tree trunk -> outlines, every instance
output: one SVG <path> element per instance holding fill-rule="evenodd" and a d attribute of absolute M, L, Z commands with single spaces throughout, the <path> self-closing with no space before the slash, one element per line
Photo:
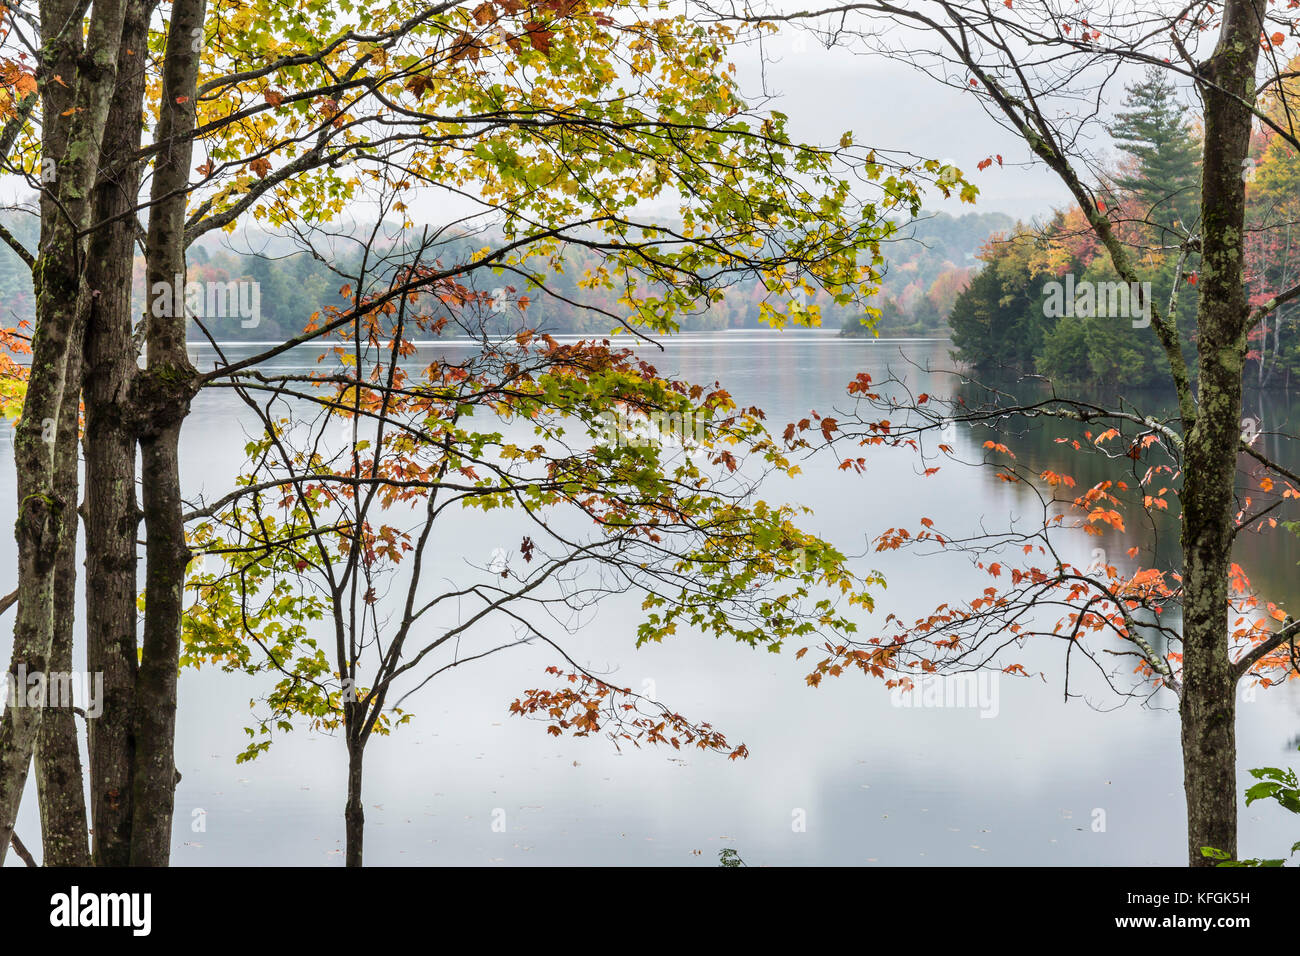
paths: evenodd
<path fill-rule="evenodd" d="M 37 740 L 35 763 L 42 828 L 43 866 L 88 866 L 90 860 L 86 808 L 76 722 L 72 700 L 48 699 Z M 55 485 L 58 498 L 66 503 L 54 573 L 54 619 L 50 663 L 51 672 L 66 677 L 73 671 L 73 641 L 77 592 L 76 554 L 79 527 L 75 505 L 78 492 L 79 403 L 85 315 L 78 317 L 68 352 L 68 373 L 55 443 Z"/>
<path fill-rule="evenodd" d="M 135 756 L 134 707 L 138 666 L 137 617 L 137 540 L 141 513 L 136 498 L 136 432 L 129 395 L 137 368 L 136 347 L 132 337 L 132 268 L 138 223 L 134 210 L 140 191 L 140 164 L 132 159 L 141 142 L 140 122 L 146 78 L 142 54 L 151 2 L 128 0 L 117 83 L 103 147 L 103 170 L 93 196 L 95 223 L 105 223 L 90 236 L 87 282 L 92 292 L 87 332 L 84 395 L 86 409 L 85 454 L 86 589 L 93 599 L 87 602 L 87 669 L 103 674 L 104 713 L 89 726 L 90 792 L 94 863 L 99 866 L 124 866 L 129 863 L 132 809 L 132 768 Z"/>
<path fill-rule="evenodd" d="M 199 51 L 205 0 L 174 0 L 166 43 L 160 118 L 157 130 L 158 151 L 151 187 L 151 211 L 146 248 L 146 290 L 149 297 L 147 371 L 136 376 L 135 407 L 142 417 L 141 436 L 143 506 L 146 529 L 146 604 L 143 649 L 136 698 L 143 703 L 136 711 L 136 758 L 134 768 L 131 864 L 165 866 L 169 859 L 175 788 L 174 737 L 185 571 L 190 555 L 184 532 L 178 449 L 180 429 L 197 385 L 185 348 L 184 295 L 155 295 L 161 289 L 183 290 L 185 271 L 184 221 L 192 152 Z"/>
<path fill-rule="evenodd" d="M 113 90 L 123 18 L 123 0 L 108 0 L 95 4 L 83 44 L 81 6 L 73 0 L 45 0 L 39 5 L 42 24 L 61 25 L 61 33 L 44 37 L 36 78 L 43 105 L 42 150 L 53 166 L 48 177 L 42 169 L 41 239 L 33 275 L 36 311 L 31 368 L 14 450 L 17 481 L 18 601 L 10 672 L 45 673 L 52 651 L 54 624 L 54 573 L 65 509 L 75 507 L 75 501 L 61 501 L 55 488 L 53 440 L 60 419 L 68 367 L 68 350 L 80 334 L 76 328 L 86 246 L 84 232 L 90 214 L 86 199 L 94 183 L 106 115 Z M 0 864 L 5 856 L 33 754 L 43 708 L 10 706 L 0 721 Z"/>
<path fill-rule="evenodd" d="M 364 743 L 353 739 L 349 734 L 348 745 L 349 758 L 347 802 L 345 808 L 345 864 L 349 867 L 359 867 L 363 866 L 364 812 L 362 796 Z"/>
<path fill-rule="evenodd" d="M 1248 154 L 1252 115 L 1242 103 L 1252 102 L 1263 4 L 1255 0 L 1238 0 L 1225 7 L 1223 27 L 1215 53 L 1203 68 L 1215 86 L 1204 87 L 1205 123 L 1202 198 L 1202 257 L 1197 318 L 1199 368 L 1198 409 L 1185 443 L 1182 546 L 1184 565 L 1184 670 L 1180 713 L 1188 823 L 1188 850 L 1191 866 L 1211 864 L 1200 852 L 1206 846 L 1237 856 L 1237 804 L 1235 726 L 1235 686 L 1228 651 L 1228 610 L 1236 463 L 1241 437 L 1240 419 L 1249 312 L 1243 284 L 1245 188 L 1240 172 Z"/>

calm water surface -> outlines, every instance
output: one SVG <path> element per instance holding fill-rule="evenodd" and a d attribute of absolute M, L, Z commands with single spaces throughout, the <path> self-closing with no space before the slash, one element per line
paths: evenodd
<path fill-rule="evenodd" d="M 1029 646 L 1016 657 L 1035 677 L 999 680 L 996 717 L 982 717 L 979 709 L 897 708 L 881 684 L 850 676 L 808 689 L 802 661 L 683 634 L 659 647 L 634 648 L 635 609 L 611 605 L 595 615 L 567 645 L 576 659 L 633 688 L 653 687 L 659 698 L 690 717 L 709 721 L 751 750 L 748 761 L 652 749 L 616 752 L 606 739 L 557 739 L 506 712 L 509 701 L 526 687 L 547 686 L 543 669 L 556 658 L 547 648 L 522 648 L 443 675 L 406 701 L 415 721 L 369 746 L 366 761 L 366 858 L 370 864 L 716 864 L 720 847 L 735 847 L 748 863 L 925 865 L 1088 864 L 1182 864 L 1184 832 L 1178 721 L 1172 698 L 1158 696 L 1150 707 L 1122 703 L 1095 678 L 1073 674 L 1070 702 L 1063 700 L 1060 650 Z M 182 673 L 176 761 L 185 777 L 177 790 L 174 865 L 272 864 L 342 865 L 345 753 L 341 739 L 299 731 L 283 736 L 258 761 L 236 765 L 251 701 L 264 689 L 255 679 L 208 669 Z M 984 471 L 950 467 L 923 481 L 910 454 L 873 451 L 866 474 L 840 473 L 829 458 L 809 462 L 798 481 L 773 480 L 763 495 L 813 506 L 809 526 L 888 575 L 874 615 L 916 616 L 988 584 L 962 559 L 867 554 L 867 541 L 886 528 L 930 517 L 944 528 L 997 527 L 1024 506 L 1017 493 Z M 846 408 L 843 386 L 859 372 L 905 371 L 919 389 L 943 393 L 952 387 L 909 368 L 899 354 L 948 367 L 946 342 L 842 341 L 829 332 L 685 334 L 652 359 L 662 369 L 705 384 L 719 378 L 740 403 L 762 406 L 775 430 L 813 409 Z M 188 493 L 213 498 L 228 489 L 254 421 L 232 393 L 202 395 L 183 433 L 184 478 Z M 1239 707 L 1240 768 L 1296 762 L 1293 742 L 1300 733 L 1300 686 L 1292 682 Z M 438 553 L 445 568 L 484 565 L 497 542 L 519 536 L 509 519 L 466 513 Z M 1246 542 L 1239 559 L 1254 579 L 1283 601 L 1295 590 L 1296 539 L 1280 534 L 1265 542 Z M 1241 850 L 1246 855 L 1278 855 L 1300 835 L 1272 806 L 1243 807 Z M 0 504 L 13 522 L 12 454 L 0 447 Z M 18 829 L 28 845 L 40 845 L 35 793 L 28 791 Z M 313 351 L 278 358 L 275 368 L 317 368 Z M 1285 399 L 1268 398 L 1273 420 L 1293 413 Z M 1097 541 L 1079 536 L 1080 564 Z M 961 433 L 957 443 L 969 448 L 986 437 Z M 213 353 L 196 349 L 196 364 L 210 364 Z M 1050 435 L 1034 443 L 1050 455 Z"/>

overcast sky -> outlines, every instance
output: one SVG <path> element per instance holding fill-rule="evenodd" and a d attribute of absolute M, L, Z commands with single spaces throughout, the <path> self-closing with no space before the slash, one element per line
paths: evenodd
<path fill-rule="evenodd" d="M 927 193 L 926 208 L 952 212 L 999 211 L 1022 219 L 1044 215 L 1071 202 L 1060 182 L 1041 163 L 1033 162 L 1024 143 L 998 126 L 968 93 L 950 88 L 908 66 L 877 55 L 863 55 L 838 47 L 827 50 L 805 31 L 787 27 L 763 43 L 767 63 L 766 92 L 776 97 L 765 105 L 789 115 L 792 135 L 806 142 L 833 144 L 845 130 L 853 130 L 856 141 L 881 149 L 903 150 L 958 165 L 981 190 L 975 206 Z M 756 47 L 735 47 L 730 53 L 739 66 L 744 96 L 751 103 L 759 104 L 765 91 Z M 469 212 L 469 203 L 458 210 L 443 192 L 420 198 L 411 204 L 418 221 L 443 222 L 449 214 Z M 0 200 L 30 199 L 25 184 L 10 176 L 0 180 Z M 1001 153 L 1005 164 L 978 171 L 980 159 Z M 653 214 L 676 215 L 675 201 L 649 211 Z M 1122 95 L 1122 85 L 1115 84 L 1115 95 Z M 365 219 L 363 210 L 354 209 L 353 213 Z"/>
<path fill-rule="evenodd" d="M 964 211 L 996 211 L 1023 218 L 1042 215 L 1071 201 L 1059 180 L 1040 163 L 1034 162 L 1025 143 L 998 126 L 981 108 L 974 97 L 948 87 L 913 68 L 878 55 L 857 54 L 839 47 L 827 50 L 808 35 L 790 31 L 765 42 L 768 90 L 780 96 L 771 106 L 790 116 L 792 134 L 808 142 L 834 143 L 844 130 L 853 130 L 856 140 L 874 147 L 905 150 L 956 164 L 981 189 L 977 205 L 927 200 L 927 207 L 958 213 Z M 736 51 L 745 94 L 753 101 L 763 92 L 755 51 Z M 977 171 L 979 161 L 995 153 L 1003 155 L 1004 165 Z"/>

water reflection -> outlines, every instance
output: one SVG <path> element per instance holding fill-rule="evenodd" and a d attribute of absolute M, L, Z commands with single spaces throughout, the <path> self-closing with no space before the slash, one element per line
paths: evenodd
<path fill-rule="evenodd" d="M 440 678 L 408 700 L 414 723 L 371 745 L 367 759 L 367 861 L 373 864 L 716 864 L 719 847 L 736 846 L 748 864 L 1182 864 L 1184 851 L 1179 728 L 1172 698 L 1123 706 L 1095 677 L 1079 676 L 1081 699 L 1064 700 L 1059 649 L 1030 643 L 1018 656 L 1032 677 L 999 680 L 997 717 L 983 718 L 978 707 L 898 707 L 882 685 L 851 676 L 808 689 L 803 662 L 684 634 L 660 646 L 633 649 L 634 608 L 614 601 L 597 614 L 571 644 L 577 659 L 635 688 L 651 680 L 659 696 L 686 715 L 710 721 L 750 749 L 749 760 L 732 762 L 702 754 L 612 749 L 604 739 L 560 740 L 506 714 L 507 703 L 523 688 L 537 686 L 553 656 L 533 647 Z M 344 749 L 339 739 L 300 732 L 284 735 L 259 761 L 235 765 L 255 681 L 206 669 L 182 674 L 174 864 L 341 864 Z M 922 481 L 910 453 L 873 449 L 864 475 L 838 471 L 829 457 L 808 461 L 800 479 L 773 481 L 765 496 L 812 505 L 811 527 L 889 578 L 867 630 L 892 611 L 907 619 L 929 611 L 947 594 L 969 595 L 988 580 L 957 555 L 872 554 L 867 543 L 884 528 L 929 517 L 947 527 L 1001 524 L 1025 506 L 1020 492 L 980 470 L 949 467 Z M 748 333 L 689 334 L 646 356 L 665 371 L 707 384 L 718 378 L 740 403 L 761 405 L 775 431 L 814 408 L 848 407 L 844 386 L 859 372 L 906 372 L 917 390 L 952 391 L 950 379 L 909 366 L 899 349 L 923 365 L 949 366 L 947 343 L 847 341 L 828 333 Z M 184 436 L 184 479 L 189 494 L 214 498 L 227 488 L 254 422 L 232 394 L 201 395 Z M 1260 693 L 1238 711 L 1241 767 L 1277 764 L 1300 732 L 1300 692 L 1294 684 Z M 1281 533 L 1242 539 L 1239 559 L 1261 591 L 1284 597 L 1295 582 L 1296 539 Z M 510 517 L 468 513 L 440 546 L 440 561 L 484 563 Z M 1271 855 L 1296 839 L 1271 810 L 1258 804 L 1241 812 L 1243 854 Z M 1016 452 L 1037 467 L 1068 467 L 1049 427 L 1015 434 Z M 1261 441 L 1296 417 L 1292 399 L 1274 393 L 1251 407 L 1263 423 Z M 1120 554 L 1134 542 L 1110 532 L 1100 540 L 1078 535 L 1077 560 L 1085 566 L 1094 547 Z M 12 452 L 0 449 L 0 500 L 13 518 Z M 35 795 L 28 793 L 18 827 L 30 845 L 39 831 Z M 1074 457 L 1067 462 L 1081 485 L 1106 465 Z M 315 369 L 314 352 L 280 356 L 277 368 Z M 1174 561 L 1177 537 L 1166 530 L 1155 539 L 1159 561 Z M 973 456 L 988 436 L 958 429 L 959 450 Z M 429 346 L 412 360 L 427 365 L 444 346 Z"/>

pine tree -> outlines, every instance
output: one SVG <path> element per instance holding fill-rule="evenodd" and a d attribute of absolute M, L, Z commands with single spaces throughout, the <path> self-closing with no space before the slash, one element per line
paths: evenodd
<path fill-rule="evenodd" d="M 1199 204 L 1200 176 L 1199 165 L 1200 145 L 1183 117 L 1184 112 L 1177 100 L 1177 89 L 1162 70 L 1150 67 L 1141 81 L 1127 87 L 1123 107 L 1109 130 L 1119 149 L 1133 160 L 1112 181 L 1117 190 L 1133 198 L 1150 223 L 1159 229 L 1158 240 L 1163 244 L 1174 244 L 1179 235 L 1195 231 Z"/>

